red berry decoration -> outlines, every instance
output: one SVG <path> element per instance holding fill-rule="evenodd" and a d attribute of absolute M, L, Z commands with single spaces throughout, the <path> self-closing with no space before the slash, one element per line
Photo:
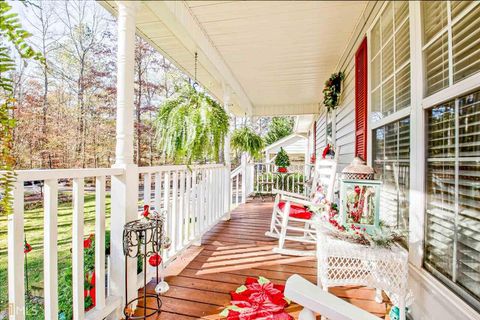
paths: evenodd
<path fill-rule="evenodd" d="M 32 249 L 31 245 L 27 242 L 25 240 L 24 245 L 24 252 L 25 254 L 31 252 L 32 250 Z"/>
<path fill-rule="evenodd" d="M 87 249 L 92 247 L 92 239 L 93 235 L 91 235 L 86 239 L 84 241 L 83 246 L 86 250 Z"/>
<path fill-rule="evenodd" d="M 149 215 L 150 214 L 149 209 L 149 205 L 144 205 L 143 214 L 143 215 L 146 219 Z"/>
<path fill-rule="evenodd" d="M 158 266 L 162 262 L 162 258 L 161 257 L 158 253 L 153 253 L 149 258 L 149 264 L 154 267 Z"/>
<path fill-rule="evenodd" d="M 359 186 L 355 186 L 354 189 L 355 193 L 359 194 L 361 190 Z"/>

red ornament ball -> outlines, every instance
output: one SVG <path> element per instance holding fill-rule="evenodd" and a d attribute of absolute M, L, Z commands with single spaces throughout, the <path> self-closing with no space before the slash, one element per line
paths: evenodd
<path fill-rule="evenodd" d="M 143 214 L 143 216 L 147 218 L 149 215 L 150 214 L 149 209 L 149 205 L 144 205 Z"/>
<path fill-rule="evenodd" d="M 158 266 L 162 262 L 162 258 L 161 257 L 158 253 L 153 253 L 149 258 L 149 264 L 154 267 Z"/>
<path fill-rule="evenodd" d="M 24 248 L 24 252 L 25 254 L 30 252 L 31 250 L 32 252 L 32 248 L 30 244 L 26 242 L 25 241 Z"/>

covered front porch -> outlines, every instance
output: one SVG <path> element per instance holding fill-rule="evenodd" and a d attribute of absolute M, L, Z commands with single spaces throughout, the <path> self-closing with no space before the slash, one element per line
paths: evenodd
<path fill-rule="evenodd" d="M 480 7 L 479 2 L 438 2 L 298 1 L 100 1 L 116 17 L 118 27 L 116 137 L 115 164 L 110 168 L 42 170 L 19 170 L 12 190 L 13 212 L 8 218 L 8 294 L 10 319 L 26 319 L 25 247 L 25 185 L 34 181 L 43 182 L 43 297 L 44 319 L 50 320 L 59 318 L 59 261 L 65 248 L 59 245 L 59 199 L 63 194 L 59 183 L 65 180 L 69 187 L 71 239 L 67 256 L 73 273 L 71 285 L 73 320 L 123 319 L 125 302 L 137 296 L 146 277 L 150 282 L 146 289 L 152 292 L 154 269 L 139 270 L 136 259 L 126 259 L 122 242 L 125 224 L 139 218 L 143 206 L 165 211 L 165 231 L 171 241 L 163 259 L 171 288 L 162 297 L 162 312 L 151 319 L 218 319 L 222 310 L 231 300 L 229 293 L 245 283 L 247 277 L 264 277 L 280 285 L 295 273 L 316 284 L 318 276 L 316 257 L 280 255 L 272 251 L 279 241 L 265 236 L 271 221 L 273 202 L 250 198 L 256 193 L 270 193 L 277 182 L 268 179 L 271 170 L 266 168 L 261 177 L 256 170 L 266 164 L 256 164 L 244 155 L 239 166 L 232 169 L 230 139 L 225 139 L 222 162 L 186 165 L 137 166 L 134 160 L 134 94 L 135 36 L 139 35 L 168 58 L 189 78 L 220 103 L 231 118 L 243 116 L 248 124 L 263 116 L 292 116 L 296 118 L 295 133 L 308 138 L 305 159 L 319 159 L 326 144 L 332 144 L 338 152 L 337 181 L 341 172 L 358 155 L 376 170 L 384 184 L 381 214 L 409 232 L 405 253 L 409 280 L 401 284 L 412 290 L 414 298 L 408 314 L 416 319 L 479 319 L 479 239 L 478 190 L 479 74 L 477 36 Z M 376 290 L 363 287 L 334 287 L 329 292 L 374 315 L 387 319 L 390 301 L 375 302 Z M 95 307 L 85 311 L 84 242 L 90 232 L 95 238 Z M 342 74 L 342 92 L 337 105 L 329 109 L 322 103 L 324 83 L 333 73 Z M 304 186 L 310 172 L 306 162 L 292 181 L 294 192 L 306 194 Z M 315 317 L 309 308 L 292 303 L 286 310 L 293 316 L 309 320 Z M 335 304 L 327 305 L 306 289 L 302 300 L 316 306 L 335 308 Z M 85 197 L 92 196 L 90 215 L 86 220 Z M 297 243 L 292 248 L 314 250 L 316 246 Z M 445 27 L 436 16 L 436 11 L 445 13 Z M 354 313 L 340 319 L 359 320 Z M 106 254 L 107 231 L 110 235 L 110 248 Z M 453 64 L 456 60 L 469 65 L 461 68 Z M 468 48 L 455 50 L 455 43 Z M 461 251 L 464 239 L 469 249 Z M 94 222 L 87 230 L 87 219 Z M 462 161 L 472 168 L 465 170 Z"/>
<path fill-rule="evenodd" d="M 258 199 L 248 199 L 246 203 L 241 205 L 232 211 L 230 220 L 220 222 L 204 235 L 201 246 L 188 249 L 179 261 L 168 268 L 166 280 L 171 288 L 162 298 L 162 313 L 150 319 L 222 319 L 221 312 L 231 301 L 230 293 L 245 283 L 247 277 L 264 277 L 276 284 L 284 285 L 287 279 L 294 274 L 300 275 L 315 284 L 317 280 L 316 258 L 288 256 L 274 253 L 272 249 L 277 246 L 277 240 L 265 236 L 265 230 L 268 230 L 274 202 L 264 202 Z M 389 319 L 387 313 L 391 306 L 387 298 L 381 303 L 374 302 L 375 289 L 357 286 L 331 287 L 330 292 L 363 309 L 379 317 Z M 293 303 L 285 310 L 296 319 L 303 307 Z M 315 250 L 313 245 L 292 245 L 292 248 Z M 148 285 L 148 292 L 154 293 L 155 280 Z"/>

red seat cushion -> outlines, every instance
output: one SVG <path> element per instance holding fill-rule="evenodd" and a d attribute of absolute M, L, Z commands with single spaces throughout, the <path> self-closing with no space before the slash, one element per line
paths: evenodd
<path fill-rule="evenodd" d="M 298 204 L 293 203 L 290 205 L 290 209 L 289 216 L 295 218 L 308 220 L 312 218 L 313 213 L 309 211 L 303 206 Z M 283 211 L 286 205 L 286 202 L 282 201 L 280 201 L 278 205 L 278 208 Z"/>

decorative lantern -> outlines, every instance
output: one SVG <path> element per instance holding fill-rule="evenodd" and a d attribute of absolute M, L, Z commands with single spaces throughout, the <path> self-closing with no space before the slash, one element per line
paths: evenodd
<path fill-rule="evenodd" d="M 366 232 L 371 233 L 375 229 L 379 228 L 379 214 L 381 181 L 371 180 L 345 180 L 341 179 L 341 191 L 340 214 L 342 225 L 354 225 L 366 230 Z"/>
<path fill-rule="evenodd" d="M 351 164 L 346 167 L 342 170 L 342 179 L 349 180 L 361 179 L 362 180 L 374 180 L 374 169 L 367 165 L 365 163 L 361 158 L 355 157 Z"/>

